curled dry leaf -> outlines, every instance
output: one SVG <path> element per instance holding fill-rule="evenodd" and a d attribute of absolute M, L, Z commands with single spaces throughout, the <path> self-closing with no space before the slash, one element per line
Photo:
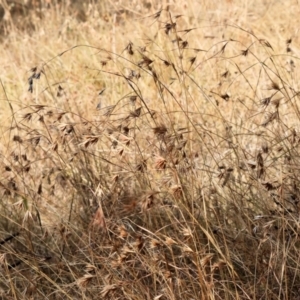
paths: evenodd
<path fill-rule="evenodd" d="M 211 262 L 211 261 L 214 256 L 214 254 L 207 254 L 205 257 L 200 260 L 201 266 L 204 267 Z"/>
<path fill-rule="evenodd" d="M 154 164 L 155 169 L 160 170 L 162 170 L 166 168 L 167 163 L 166 159 L 160 156 L 157 156 L 155 160 L 155 166 Z"/>
<path fill-rule="evenodd" d="M 93 228 L 97 227 L 99 228 L 106 229 L 106 224 L 104 214 L 101 206 L 99 206 L 96 212 L 92 221 L 91 225 Z"/>
<path fill-rule="evenodd" d="M 95 276 L 91 274 L 85 274 L 85 275 L 77 280 L 76 283 L 80 288 L 86 288 L 86 287 Z"/>
<path fill-rule="evenodd" d="M 154 239 L 151 239 L 150 244 L 150 248 L 152 249 L 157 247 L 161 245 L 161 244 L 158 240 Z"/>
<path fill-rule="evenodd" d="M 117 289 L 118 286 L 115 284 L 111 284 L 113 285 L 105 285 L 102 290 L 101 292 L 101 296 L 104 297 L 105 297 L 112 291 L 116 289 Z"/>
<path fill-rule="evenodd" d="M 178 243 L 171 238 L 170 237 L 166 237 L 165 242 L 168 246 L 175 244 L 176 244 Z"/>

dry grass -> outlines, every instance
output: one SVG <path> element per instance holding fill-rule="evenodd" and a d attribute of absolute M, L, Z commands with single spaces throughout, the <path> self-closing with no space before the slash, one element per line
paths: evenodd
<path fill-rule="evenodd" d="M 4 9 L 1 49 L 1 145 L 0 276 L 0 294 L 3 299 L 288 299 L 299 299 L 300 287 L 299 242 L 300 185 L 299 118 L 299 37 L 296 29 L 299 7 L 290 1 L 259 4 L 241 1 L 189 1 L 169 5 L 154 1 L 104 2 L 81 5 L 75 1 L 71 6 L 59 1 L 30 2 L 18 10 L 7 1 L 1 5 Z"/>

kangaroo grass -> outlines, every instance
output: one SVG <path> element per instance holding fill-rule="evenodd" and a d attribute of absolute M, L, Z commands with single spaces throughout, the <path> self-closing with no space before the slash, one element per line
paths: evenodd
<path fill-rule="evenodd" d="M 145 4 L 150 13 L 137 14 L 137 8 L 117 10 L 108 4 L 101 6 L 107 14 L 93 15 L 91 7 L 77 9 L 85 12 L 85 22 L 63 24 L 59 36 L 63 42 L 74 35 L 73 45 L 53 50 L 32 63 L 23 82 L 24 94 L 12 97 L 12 85 L 1 79 L 2 91 L 10 113 L 7 124 L 1 124 L 0 235 L 0 296 L 9 299 L 122 299 L 297 299 L 300 287 L 299 236 L 299 121 L 297 75 L 298 57 L 293 53 L 293 38 L 288 38 L 280 50 L 275 41 L 230 22 L 200 21 L 198 25 L 191 22 L 192 18 L 172 11 L 174 7 L 162 7 L 156 10 Z M 148 30 L 139 37 L 132 28 L 133 19 Z M 44 12 L 55 19 L 57 6 L 51 4 Z M 115 34 L 111 39 L 98 35 L 95 29 L 107 29 L 107 34 Z M 127 30 L 116 32 L 119 23 Z M 72 13 L 62 4 L 63 14 Z M 57 37 L 47 36 L 49 43 Z M 76 33 L 77 25 L 83 33 Z M 117 36 L 124 38 L 116 43 Z"/>

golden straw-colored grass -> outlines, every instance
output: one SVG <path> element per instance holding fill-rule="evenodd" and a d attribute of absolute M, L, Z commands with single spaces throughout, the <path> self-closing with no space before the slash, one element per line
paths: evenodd
<path fill-rule="evenodd" d="M 300 7 L 295 1 L 86 1 L 1 1 L 0 94 L 1 106 L 0 169 L 0 299 L 190 299 L 299 299 L 300 285 L 299 237 L 300 191 L 300 170 L 299 49 L 298 18 Z"/>

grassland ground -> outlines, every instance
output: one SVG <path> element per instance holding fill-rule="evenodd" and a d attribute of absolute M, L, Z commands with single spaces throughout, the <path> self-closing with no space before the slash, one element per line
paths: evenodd
<path fill-rule="evenodd" d="M 298 18 L 300 7 L 296 1 L 163 1 L 42 1 L 12 2 L 1 1 L 0 94 L 0 170 L 0 294 L 3 299 L 193 299 L 300 299 L 299 234 L 300 199 L 299 122 L 299 49 Z"/>

